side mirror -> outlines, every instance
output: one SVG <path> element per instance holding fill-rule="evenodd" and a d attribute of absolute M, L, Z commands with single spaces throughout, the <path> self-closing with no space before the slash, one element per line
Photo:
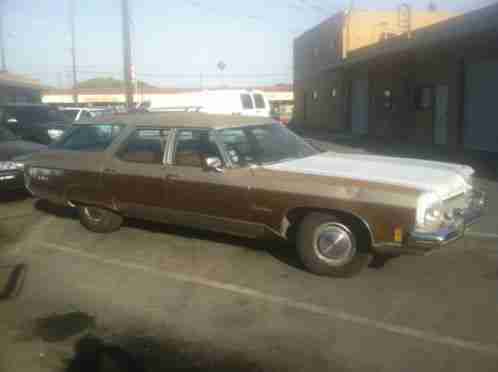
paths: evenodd
<path fill-rule="evenodd" d="M 221 159 L 217 157 L 208 157 L 204 159 L 204 168 L 209 171 L 210 170 L 217 171 L 215 172 L 223 173 L 223 169 L 222 167 L 223 165 Z"/>

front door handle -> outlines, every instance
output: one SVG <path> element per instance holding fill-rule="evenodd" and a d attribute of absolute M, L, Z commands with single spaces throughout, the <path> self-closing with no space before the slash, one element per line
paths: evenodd
<path fill-rule="evenodd" d="M 170 174 L 166 176 L 166 179 L 169 180 L 176 180 L 181 178 L 181 176 L 177 174 Z"/>
<path fill-rule="evenodd" d="M 104 171 L 106 173 L 111 174 L 115 174 L 118 172 L 114 169 L 109 168 L 105 168 Z"/>

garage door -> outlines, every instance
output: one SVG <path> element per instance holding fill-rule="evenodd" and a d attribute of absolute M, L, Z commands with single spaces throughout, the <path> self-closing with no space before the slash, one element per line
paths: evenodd
<path fill-rule="evenodd" d="M 469 149 L 498 152 L 498 106 L 497 102 L 498 76 L 498 61 L 494 60 L 466 65 L 465 88 L 464 121 L 464 146 Z"/>
<path fill-rule="evenodd" d="M 368 133 L 368 104 L 369 106 L 368 80 L 363 79 L 361 80 L 353 80 L 352 85 L 352 108 L 351 106 L 352 114 L 352 133 L 358 135 L 364 135 Z"/>

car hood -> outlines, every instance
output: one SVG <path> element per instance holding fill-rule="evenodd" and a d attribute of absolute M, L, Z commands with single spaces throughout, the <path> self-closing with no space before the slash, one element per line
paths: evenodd
<path fill-rule="evenodd" d="M 413 159 L 357 154 L 341 154 L 328 152 L 301 159 L 287 161 L 266 166 L 264 168 L 276 171 L 293 172 L 302 174 L 317 175 L 342 178 L 394 185 L 424 191 L 436 192 L 443 200 L 457 195 L 466 190 L 468 186 L 465 180 L 475 172 L 470 166 L 448 163 Z"/>
<path fill-rule="evenodd" d="M 37 143 L 20 140 L 13 140 L 15 141 L 0 142 L 0 161 L 4 161 L 11 160 L 15 157 L 32 153 L 37 152 L 48 148 L 44 145 L 38 144 Z"/>

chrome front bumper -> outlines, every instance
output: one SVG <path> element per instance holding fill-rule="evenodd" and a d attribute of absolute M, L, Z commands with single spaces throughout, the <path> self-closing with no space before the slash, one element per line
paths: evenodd
<path fill-rule="evenodd" d="M 483 214 L 486 207 L 486 201 L 485 194 L 481 191 L 473 190 L 468 199 L 467 208 L 456 211 L 453 221 L 435 231 L 414 231 L 409 234 L 404 245 L 406 249 L 423 253 L 447 244 L 464 236 L 466 229 L 473 224 L 478 221 Z"/>

